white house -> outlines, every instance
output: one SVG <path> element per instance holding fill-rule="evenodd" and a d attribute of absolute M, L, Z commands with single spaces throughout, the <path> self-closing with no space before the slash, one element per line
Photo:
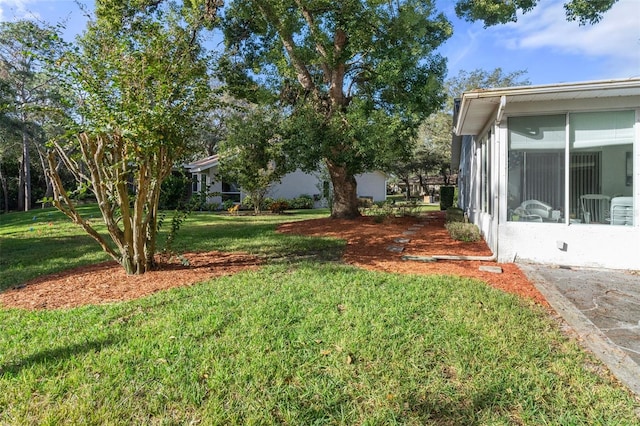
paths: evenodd
<path fill-rule="evenodd" d="M 191 173 L 193 178 L 193 185 L 192 189 L 195 193 L 206 188 L 207 192 L 221 194 L 212 196 L 207 200 L 212 203 L 221 203 L 227 200 L 231 200 L 236 203 L 240 203 L 246 195 L 236 183 L 218 180 L 217 174 L 219 165 L 219 159 L 216 155 L 185 165 L 187 171 Z M 329 191 L 330 186 L 328 181 L 324 181 L 320 173 L 305 173 L 299 169 L 284 176 L 279 183 L 275 183 L 269 190 L 267 196 L 274 198 L 292 199 L 304 194 L 312 196 L 321 204 L 321 200 L 326 199 L 326 192 Z M 367 197 L 375 201 L 386 201 L 386 193 L 387 176 L 381 172 L 377 171 L 356 175 L 358 197 Z"/>
<path fill-rule="evenodd" d="M 561 265 L 601 267 L 640 270 L 640 78 L 467 91 L 456 103 L 452 149 L 452 168 L 459 168 L 459 203 L 471 221 L 479 226 L 488 244 L 500 262 L 520 260 Z"/>

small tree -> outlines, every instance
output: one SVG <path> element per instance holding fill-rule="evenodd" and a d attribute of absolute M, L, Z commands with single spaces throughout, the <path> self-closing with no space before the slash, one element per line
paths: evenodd
<path fill-rule="evenodd" d="M 277 114 L 267 109 L 253 109 L 248 114 L 237 115 L 228 122 L 229 132 L 226 139 L 220 142 L 220 175 L 223 179 L 236 182 L 251 197 L 256 215 L 260 212 L 263 201 L 271 185 L 281 179 L 291 168 L 283 149 L 283 141 L 280 131 L 280 120 Z"/>
<path fill-rule="evenodd" d="M 210 93 L 207 63 L 198 40 L 198 30 L 203 22 L 198 0 L 180 9 L 173 3 L 104 0 L 96 2 L 96 18 L 80 40 L 80 49 L 68 59 L 68 78 L 78 97 L 78 115 L 83 120 L 69 139 L 55 143 L 48 157 L 49 173 L 54 185 L 54 205 L 92 236 L 111 257 L 120 263 L 129 274 L 142 274 L 153 267 L 158 227 L 160 190 L 163 181 L 170 175 L 173 165 L 188 153 L 203 112 L 209 108 Z M 82 217 L 57 171 L 58 160 L 63 161 L 75 177 L 80 190 L 88 190 L 94 194 L 106 225 L 109 238 L 99 234 L 89 221 Z"/>

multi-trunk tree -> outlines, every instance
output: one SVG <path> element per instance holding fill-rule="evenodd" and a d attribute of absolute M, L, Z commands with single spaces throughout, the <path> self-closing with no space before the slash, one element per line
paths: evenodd
<path fill-rule="evenodd" d="M 390 1 L 370 0 L 345 0 L 340 2 L 325 0 L 238 0 L 229 2 L 225 15 L 224 28 L 228 59 L 225 63 L 226 80 L 234 94 L 256 100 L 270 92 L 277 95 L 289 117 L 288 151 L 303 169 L 316 170 L 322 161 L 329 172 L 334 188 L 332 217 L 351 218 L 359 216 L 355 175 L 379 166 L 382 158 L 391 152 L 403 152 L 421 120 L 438 107 L 443 99 L 440 91 L 445 69 L 445 60 L 434 52 L 451 33 L 450 24 L 443 15 L 436 14 L 433 2 L 413 0 Z"/>
<path fill-rule="evenodd" d="M 213 18 L 212 1 L 192 2 L 183 7 L 170 3 L 141 0 L 120 1 L 104 0 L 96 3 L 96 17 L 79 41 L 79 48 L 66 62 L 69 85 L 76 90 L 78 121 L 67 139 L 57 141 L 49 155 L 49 172 L 54 185 L 53 204 L 91 235 L 111 257 L 120 263 L 129 274 L 142 274 L 153 267 L 158 229 L 160 186 L 170 174 L 173 166 L 188 153 L 205 111 L 212 109 L 207 59 L 201 47 L 198 35 L 205 18 Z M 81 216 L 68 188 L 64 186 L 56 170 L 59 160 L 75 175 L 79 190 L 91 191 L 97 200 L 109 236 L 101 234 L 88 219 Z"/>

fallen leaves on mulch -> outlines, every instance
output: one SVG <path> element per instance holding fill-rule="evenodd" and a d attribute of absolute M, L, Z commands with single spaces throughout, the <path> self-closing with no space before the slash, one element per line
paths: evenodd
<path fill-rule="evenodd" d="M 441 261 L 430 263 L 402 260 L 402 255 L 425 256 L 438 254 L 457 255 L 490 256 L 491 252 L 484 242 L 468 243 L 452 240 L 444 227 L 444 213 L 436 212 L 420 218 L 411 217 L 391 218 L 377 224 L 372 217 L 362 217 L 354 220 L 316 219 L 288 223 L 278 226 L 278 232 L 295 234 L 338 237 L 347 241 L 344 262 L 371 270 L 411 274 L 443 274 L 477 278 L 501 290 L 519 295 L 542 305 L 548 306 L 544 298 L 515 264 L 500 264 L 503 270 L 501 274 L 479 271 L 480 265 L 496 266 L 496 262 L 472 261 Z M 207 252 L 203 253 L 189 253 L 182 255 L 190 261 L 187 267 L 177 258 L 160 262 L 158 269 L 141 275 L 127 276 L 121 266 L 114 262 L 86 266 L 42 277 L 0 293 L 0 305 L 28 309 L 45 309 L 68 308 L 90 304 L 100 304 L 134 299 L 173 287 L 191 285 L 217 276 L 233 274 L 243 270 L 259 268 L 260 260 L 256 257 L 240 253 Z M 403 253 L 390 252 L 387 248 L 393 245 L 403 245 Z M 411 239 L 408 243 L 396 243 L 397 238 Z M 410 227 L 415 234 L 406 234 Z"/>

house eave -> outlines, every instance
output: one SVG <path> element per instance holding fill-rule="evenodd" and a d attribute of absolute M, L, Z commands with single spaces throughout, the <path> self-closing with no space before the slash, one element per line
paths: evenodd
<path fill-rule="evenodd" d="M 454 128 L 454 134 L 459 136 L 464 135 L 478 135 L 496 115 L 505 111 L 499 107 L 505 103 L 555 101 L 577 99 L 608 98 L 626 96 L 640 96 L 640 77 L 618 80 L 611 80 L 531 86 L 522 86 L 487 90 L 481 89 L 465 92 L 461 98 L 458 116 Z"/>

